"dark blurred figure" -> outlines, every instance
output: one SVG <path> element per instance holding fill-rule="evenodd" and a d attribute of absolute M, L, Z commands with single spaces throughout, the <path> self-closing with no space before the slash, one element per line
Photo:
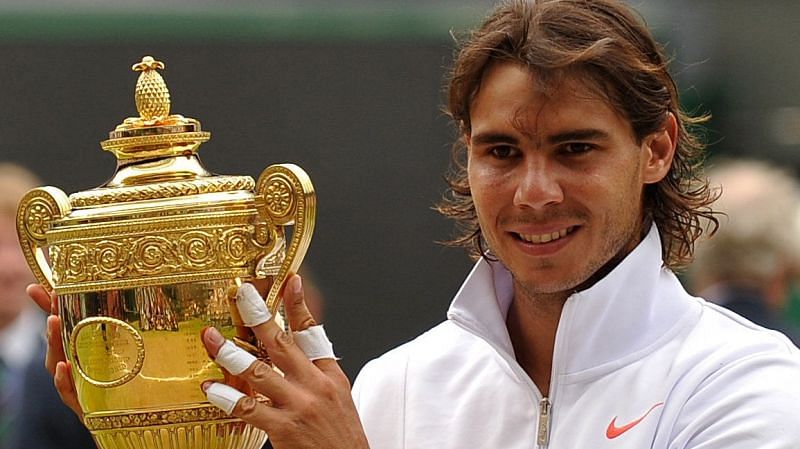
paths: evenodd
<path fill-rule="evenodd" d="M 13 368 L 13 376 L 4 376 L 2 391 L 4 395 L 9 388 L 14 413 L 10 418 L 11 428 L 3 434 L 3 448 L 16 449 L 89 449 L 95 447 L 90 435 L 76 416 L 61 401 L 54 387 L 52 377 L 44 367 L 46 344 L 42 336 L 45 315 L 33 307 L 25 291 L 27 285 L 36 281 L 29 268 L 18 243 L 15 224 L 17 207 L 20 200 L 27 191 L 41 184 L 37 177 L 27 170 L 14 164 L 0 163 L 0 266 L 0 343 L 0 355 L 8 368 Z"/>
<path fill-rule="evenodd" d="M 8 448 L 13 449 L 94 449 L 96 446 L 89 432 L 73 412 L 62 403 L 53 385 L 53 378 L 44 367 L 45 349 L 43 341 L 41 348 L 26 369 L 22 395 L 27 399 L 21 406 L 19 423 Z"/>
<path fill-rule="evenodd" d="M 19 201 L 28 190 L 41 184 L 36 176 L 22 167 L 8 163 L 0 163 L 0 445 L 4 448 L 40 448 L 36 443 L 42 436 L 43 427 L 33 427 L 27 415 L 28 406 L 32 403 L 47 410 L 46 424 L 63 420 L 78 421 L 61 402 L 54 388 L 52 379 L 44 368 L 43 361 L 36 358 L 43 358 L 45 343 L 41 336 L 44 324 L 44 315 L 33 307 L 25 291 L 27 285 L 35 281 L 19 245 L 16 232 L 16 212 Z M 57 447 L 67 448 L 72 446 L 65 444 Z M 23 439 L 27 443 L 19 445 Z M 31 431 L 34 435 L 25 435 Z"/>
<path fill-rule="evenodd" d="M 728 217 L 721 217 L 721 228 L 712 239 L 697 244 L 695 261 L 689 268 L 690 279 L 696 294 L 736 312 L 757 324 L 784 332 L 796 345 L 800 343 L 800 330 L 789 323 L 784 314 L 792 279 L 796 272 L 800 258 L 800 184 L 789 174 L 764 162 L 747 160 L 721 162 L 708 172 L 712 185 L 722 186 L 722 196 L 714 206 Z"/>

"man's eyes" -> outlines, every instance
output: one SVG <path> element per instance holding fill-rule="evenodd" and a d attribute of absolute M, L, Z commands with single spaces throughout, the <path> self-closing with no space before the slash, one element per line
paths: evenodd
<path fill-rule="evenodd" d="M 592 151 L 596 149 L 597 145 L 591 143 L 579 142 L 572 142 L 559 145 L 556 149 L 556 152 L 565 155 L 581 155 Z M 497 159 L 506 159 L 518 157 L 522 154 L 521 150 L 517 147 L 512 145 L 495 145 L 488 148 L 488 154 Z"/>
<path fill-rule="evenodd" d="M 583 154 L 595 149 L 595 145 L 589 143 L 575 142 L 567 143 L 561 146 L 561 152 L 568 154 Z"/>
<path fill-rule="evenodd" d="M 500 145 L 498 146 L 491 147 L 489 151 L 491 155 L 499 159 L 504 159 L 516 156 L 520 153 L 518 149 L 514 147 L 507 145 Z"/>

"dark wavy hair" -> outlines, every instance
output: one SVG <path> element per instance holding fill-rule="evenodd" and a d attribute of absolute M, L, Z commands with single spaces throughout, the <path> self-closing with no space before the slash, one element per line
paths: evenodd
<path fill-rule="evenodd" d="M 436 210 L 456 221 L 459 234 L 447 244 L 467 247 L 473 257 L 484 255 L 484 244 L 467 178 L 465 134 L 471 130 L 470 108 L 487 67 L 494 62 L 501 61 L 523 64 L 535 72 L 539 81 L 546 87 L 569 74 L 576 74 L 594 88 L 612 108 L 629 122 L 639 144 L 647 136 L 663 128 L 668 113 L 673 113 L 678 122 L 677 147 L 671 168 L 663 181 L 645 186 L 644 201 L 644 219 L 657 225 L 662 241 L 662 253 L 665 264 L 672 269 L 681 268 L 691 262 L 695 241 L 706 231 L 715 232 L 718 222 L 710 206 L 718 195 L 710 186 L 702 171 L 704 144 L 696 134 L 709 116 L 693 117 L 681 111 L 676 84 L 668 71 L 668 61 L 639 16 L 619 0 L 514 0 L 499 5 L 457 49 L 452 70 L 448 78 L 448 97 L 446 111 L 457 127 L 460 137 L 453 146 L 451 169 L 447 176 L 449 188 Z"/>

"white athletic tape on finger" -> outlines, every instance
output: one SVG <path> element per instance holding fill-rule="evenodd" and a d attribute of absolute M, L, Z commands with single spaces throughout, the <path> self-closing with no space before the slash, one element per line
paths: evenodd
<path fill-rule="evenodd" d="M 315 325 L 301 331 L 293 332 L 294 341 L 301 349 L 311 361 L 328 358 L 338 360 L 334 353 L 332 344 L 326 334 L 322 325 Z"/>
<path fill-rule="evenodd" d="M 236 304 L 243 321 L 247 327 L 253 327 L 269 321 L 272 316 L 268 310 L 265 301 L 261 296 L 253 285 L 245 282 L 237 291 L 237 299 Z"/>
<path fill-rule="evenodd" d="M 252 365 L 257 359 L 250 353 L 238 347 L 232 342 L 227 339 L 220 349 L 214 361 L 227 370 L 232 374 L 239 375 Z"/>
<path fill-rule="evenodd" d="M 211 384 L 205 392 L 210 403 L 223 410 L 227 415 L 231 415 L 235 406 L 239 400 L 246 396 L 243 393 L 225 384 L 215 382 Z"/>

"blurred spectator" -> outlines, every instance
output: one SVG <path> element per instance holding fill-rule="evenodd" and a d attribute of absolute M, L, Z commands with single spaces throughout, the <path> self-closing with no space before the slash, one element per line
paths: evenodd
<path fill-rule="evenodd" d="M 11 440 L 20 423 L 20 406 L 26 367 L 37 352 L 44 344 L 41 337 L 45 316 L 34 307 L 25 292 L 26 286 L 35 281 L 19 245 L 16 232 L 16 213 L 18 202 L 27 191 L 40 183 L 34 174 L 19 166 L 8 163 L 0 163 L 0 424 L 0 447 L 9 449 Z M 47 384 L 52 389 L 52 380 Z"/>
<path fill-rule="evenodd" d="M 12 449 L 94 449 L 96 446 L 89 432 L 76 415 L 62 403 L 53 384 L 53 378 L 44 367 L 45 349 L 43 341 L 42 346 L 30 363 L 25 371 L 25 378 L 21 396 L 25 396 L 25 402 L 20 404 L 19 421 L 8 447 Z"/>
<path fill-rule="evenodd" d="M 0 377 L 0 414 L 0 447 L 42 449 L 49 447 L 85 449 L 94 447 L 91 437 L 73 413 L 61 402 L 53 385 L 52 378 L 44 367 L 45 342 L 42 336 L 44 316 L 30 300 L 25 291 L 27 285 L 36 281 L 30 270 L 19 245 L 15 223 L 18 203 L 27 191 L 41 184 L 36 176 L 22 167 L 8 163 L 0 163 L 0 262 L 0 358 L 5 371 Z"/>
<path fill-rule="evenodd" d="M 719 230 L 714 237 L 697 244 L 695 261 L 689 268 L 689 277 L 695 293 L 734 311 L 760 325 L 784 332 L 798 345 L 800 332 L 785 319 L 784 311 L 794 273 L 800 264 L 800 184 L 787 172 L 763 162 L 748 160 L 722 162 L 710 169 L 708 174 L 712 184 L 722 186 L 722 196 L 715 205 L 717 210 L 724 213 Z"/>

